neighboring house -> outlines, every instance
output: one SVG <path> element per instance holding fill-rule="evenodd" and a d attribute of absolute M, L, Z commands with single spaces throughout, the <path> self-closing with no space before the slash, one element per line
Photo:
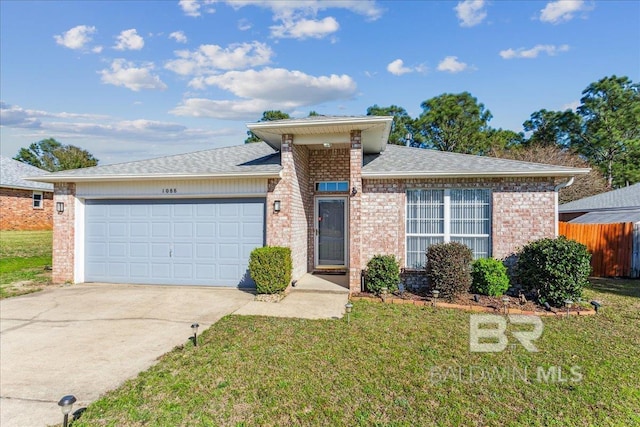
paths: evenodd
<path fill-rule="evenodd" d="M 640 182 L 633 185 L 564 204 L 559 207 L 559 219 L 570 224 L 617 224 L 621 227 L 610 226 L 606 227 L 586 226 L 579 228 L 569 226 L 563 227 L 568 236 L 580 241 L 588 246 L 593 255 L 592 262 L 593 274 L 599 276 L 619 276 L 640 277 Z M 625 226 L 621 223 L 632 223 L 634 224 Z"/>
<path fill-rule="evenodd" d="M 434 242 L 459 241 L 471 246 L 476 257 L 491 256 L 504 259 L 529 241 L 557 235 L 557 191 L 575 175 L 589 170 L 450 153 L 387 144 L 393 117 L 314 117 L 248 124 L 249 129 L 265 142 L 255 143 L 148 160 L 54 173 L 38 180 L 55 183 L 55 201 L 65 203 L 64 213 L 55 216 L 53 278 L 57 282 L 120 282 L 128 283 L 241 286 L 252 284 L 247 275 L 247 259 L 252 249 L 265 245 L 291 247 L 293 256 L 293 280 L 313 271 L 337 270 L 348 274 L 350 290 L 359 291 L 362 270 L 375 254 L 394 254 L 407 271 L 424 265 L 426 247 Z"/>
<path fill-rule="evenodd" d="M 0 156 L 0 230 L 51 230 L 53 226 L 53 184 L 23 180 L 27 176 L 32 177 L 49 173 L 48 172 L 10 158 Z"/>
<path fill-rule="evenodd" d="M 559 206 L 560 221 L 575 223 L 616 223 L 629 222 L 640 223 L 640 182 L 633 185 L 626 187 L 577 200 Z"/>

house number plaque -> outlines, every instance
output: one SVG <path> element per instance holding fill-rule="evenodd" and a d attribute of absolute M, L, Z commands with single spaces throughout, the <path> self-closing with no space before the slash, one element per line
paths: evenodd
<path fill-rule="evenodd" d="M 175 188 L 163 188 L 162 191 L 163 194 L 175 194 L 177 193 L 177 189 Z"/>

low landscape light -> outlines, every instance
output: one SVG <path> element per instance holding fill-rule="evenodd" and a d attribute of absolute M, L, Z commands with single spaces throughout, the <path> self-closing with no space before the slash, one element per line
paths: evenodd
<path fill-rule="evenodd" d="M 589 303 L 594 307 L 595 312 L 598 313 L 599 308 L 601 307 L 601 303 L 598 303 L 600 302 L 594 300 Z"/>
<path fill-rule="evenodd" d="M 480 299 L 479 301 L 479 296 L 476 294 L 474 294 L 473 298 L 474 302 L 479 303 Z"/>
<path fill-rule="evenodd" d="M 569 299 L 567 299 L 564 301 L 567 313 L 567 316 L 571 315 L 570 314 L 570 309 L 572 306 L 574 302 L 571 300 Z"/>
<path fill-rule="evenodd" d="M 199 324 L 197 323 L 193 323 L 191 326 L 191 327 L 193 334 L 193 338 L 194 346 L 197 346 L 197 333 L 199 326 Z"/>
<path fill-rule="evenodd" d="M 77 400 L 75 396 L 71 395 L 64 395 L 60 400 L 57 405 L 60 406 L 63 416 L 64 416 L 63 421 L 63 427 L 68 427 L 68 416 L 72 411 L 73 405 Z"/>
<path fill-rule="evenodd" d="M 436 302 L 440 292 L 436 289 L 435 289 L 433 290 L 432 291 L 433 300 L 433 304 L 434 308 L 436 306 Z"/>
<path fill-rule="evenodd" d="M 502 304 L 503 302 L 504 312 L 506 314 L 508 314 L 508 305 L 510 301 L 509 297 L 505 295 L 501 298 Z"/>
<path fill-rule="evenodd" d="M 350 315 L 352 311 L 353 307 L 353 304 L 350 302 L 349 302 L 345 305 L 345 309 L 347 316 L 347 322 L 350 323 Z"/>

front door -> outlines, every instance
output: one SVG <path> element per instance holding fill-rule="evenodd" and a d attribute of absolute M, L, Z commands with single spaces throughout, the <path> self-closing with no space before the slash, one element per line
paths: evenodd
<path fill-rule="evenodd" d="M 347 197 L 317 197 L 315 205 L 315 264 L 317 268 L 344 268 L 347 264 L 346 260 L 347 254 Z"/>

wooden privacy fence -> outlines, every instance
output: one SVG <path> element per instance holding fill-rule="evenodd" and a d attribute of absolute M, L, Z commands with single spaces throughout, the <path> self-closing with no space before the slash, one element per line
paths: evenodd
<path fill-rule="evenodd" d="M 634 229 L 634 223 L 592 224 L 578 224 L 559 222 L 559 234 L 586 245 L 592 256 L 591 262 L 592 270 L 592 276 L 601 277 L 632 277 L 632 264 Z"/>

